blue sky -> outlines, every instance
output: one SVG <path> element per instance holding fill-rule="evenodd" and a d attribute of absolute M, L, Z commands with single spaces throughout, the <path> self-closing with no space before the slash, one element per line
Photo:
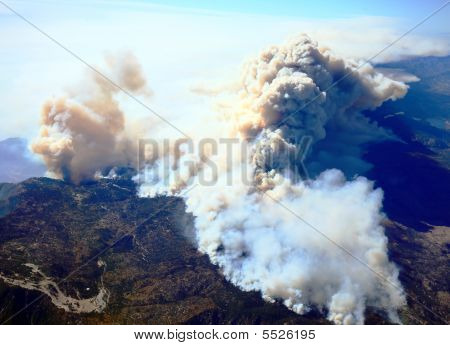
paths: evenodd
<path fill-rule="evenodd" d="M 343 18 L 363 16 L 378 16 L 403 18 L 408 22 L 417 22 L 447 2 L 440 0 L 383 0 L 371 1 L 357 0 L 335 1 L 287 0 L 217 0 L 213 1 L 207 0 L 173 0 L 163 1 L 159 0 L 149 1 L 142 0 L 141 3 L 151 3 L 182 8 L 211 10 L 216 11 L 236 12 L 250 14 L 260 14 L 293 17 L 301 17 L 329 19 L 336 18 Z M 429 26 L 438 31 L 448 30 L 445 25 L 446 19 L 444 15 L 436 17 Z"/>
<path fill-rule="evenodd" d="M 241 64 L 267 46 L 280 43 L 292 36 L 305 32 L 322 45 L 329 47 L 338 54 L 357 59 L 366 59 L 383 48 L 445 2 L 435 0 L 391 1 L 384 0 L 374 1 L 255 1 L 220 0 L 216 1 L 193 0 L 149 1 L 65 1 L 39 0 L 33 1 L 3 0 L 9 5 L 91 64 L 102 67 L 105 53 L 132 51 L 142 64 L 154 96 L 146 102 L 168 118 L 179 116 L 180 109 L 189 116 L 210 111 L 210 101 L 193 94 L 190 90 L 200 85 L 217 85 L 233 82 L 238 78 Z M 85 74 L 84 66 L 0 5 L 0 97 L 3 125 L 0 129 L 0 139 L 16 136 L 32 139 L 38 133 L 40 107 L 47 98 L 64 93 L 81 83 Z M 449 48 L 449 27 L 447 23 L 450 12 L 449 6 L 378 58 L 382 61 L 391 60 L 406 55 L 448 54 Z M 135 117 L 146 116 L 142 109 L 124 99 L 124 108 Z"/>
<path fill-rule="evenodd" d="M 224 11 L 295 16 L 304 16 L 320 18 L 327 17 L 327 18 L 365 15 L 380 16 L 423 16 L 426 11 L 431 11 L 446 2 L 439 0 L 398 0 L 394 1 L 390 0 L 366 1 L 358 0 L 334 1 L 286 0 L 218 0 L 214 1 L 206 0 L 154 0 L 141 2 L 154 3 L 178 7 L 191 8 L 197 8 Z"/>

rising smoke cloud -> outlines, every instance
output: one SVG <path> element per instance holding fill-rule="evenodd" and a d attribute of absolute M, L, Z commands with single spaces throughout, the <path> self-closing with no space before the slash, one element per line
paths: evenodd
<path fill-rule="evenodd" d="M 239 139 L 247 143 L 246 155 L 236 145 L 231 149 L 219 147 L 217 153 L 180 150 L 157 150 L 149 161 L 153 181 L 140 185 L 140 195 L 144 197 L 162 194 L 184 195 L 188 210 L 195 216 L 196 240 L 200 251 L 207 254 L 213 263 L 221 267 L 226 278 L 244 290 L 257 290 L 267 301 L 281 301 L 296 313 L 304 313 L 313 308 L 328 312 L 328 319 L 338 324 L 363 323 L 365 311 L 368 305 L 385 311 L 393 321 L 398 321 L 397 310 L 406 302 L 398 278 L 398 269 L 388 260 L 386 239 L 382 225 L 383 215 L 381 211 L 383 193 L 364 177 L 349 180 L 337 169 L 324 169 L 341 149 L 333 151 L 329 147 L 346 148 L 389 136 L 361 114 L 363 110 L 375 108 L 387 100 L 394 100 L 405 95 L 407 88 L 405 84 L 388 78 L 369 65 L 359 68 L 355 61 L 338 57 L 304 35 L 285 44 L 269 48 L 245 64 L 236 97 L 219 105 L 219 116 L 213 116 L 202 126 L 188 130 L 196 141 L 202 139 L 206 133 L 214 139 L 226 138 Z M 56 176 L 76 182 L 94 178 L 95 174 L 119 165 L 133 163 L 136 148 L 128 133 L 124 114 L 116 98 L 117 90 L 98 75 L 91 75 L 88 91 L 47 101 L 43 106 L 41 135 L 33 145 L 34 152 L 42 155 L 50 172 Z M 118 59 L 108 57 L 107 62 L 117 83 L 130 91 L 148 93 L 139 65 L 131 54 Z M 304 137 L 310 138 L 312 143 L 311 156 L 319 173 L 312 179 L 298 182 L 292 178 L 293 156 L 284 152 L 295 151 Z M 214 184 L 198 183 L 203 172 L 207 175 L 211 160 L 217 168 L 217 179 Z M 368 269 L 366 265 L 387 279 L 388 283 Z M 328 148 L 321 150 L 321 143 L 328 141 Z M 171 163 L 169 171 L 164 161 L 168 158 Z M 334 82 L 349 74 L 346 78 L 333 86 Z M 358 156 L 358 149 L 351 158 Z"/>
<path fill-rule="evenodd" d="M 119 165 L 135 164 L 136 156 L 136 145 L 127 132 L 125 115 L 121 109 L 116 97 L 119 89 L 97 73 L 91 71 L 88 81 L 80 87 L 71 92 L 71 95 L 52 99 L 45 102 L 41 110 L 41 127 L 39 136 L 32 145 L 32 151 L 42 156 L 51 175 L 77 183 L 94 178 L 95 174 Z M 152 94 L 149 90 L 140 65 L 135 57 L 128 53 L 116 57 L 107 55 L 106 62 L 111 72 L 107 74 L 119 85 L 126 90 L 137 93 L 147 95 Z"/>
<path fill-rule="evenodd" d="M 236 149 L 231 160 L 229 152 L 223 150 L 209 157 L 219 169 L 216 183 L 209 185 L 198 183 L 204 160 L 197 159 L 194 167 L 175 163 L 168 179 L 167 171 L 161 172 L 163 156 L 152 159 L 152 182 L 141 184 L 140 196 L 152 196 L 159 193 L 178 194 L 183 193 L 189 211 L 195 216 L 196 238 L 200 251 L 207 254 L 213 263 L 219 265 L 227 279 L 244 290 L 257 290 L 267 301 L 281 301 L 290 309 L 301 314 L 313 308 L 328 312 L 328 319 L 338 324 L 364 323 L 364 311 L 369 306 L 384 310 L 393 321 L 398 321 L 397 310 L 406 302 L 398 279 L 398 269 L 388 260 L 386 239 L 382 225 L 383 215 L 381 211 L 383 193 L 363 176 L 347 181 L 343 173 L 335 169 L 325 170 L 314 179 L 296 182 L 288 176 L 295 162 L 279 158 L 281 153 L 295 148 L 303 137 L 311 138 L 313 147 L 334 133 L 363 131 L 365 140 L 359 139 L 358 143 L 380 137 L 383 131 L 363 117 L 361 111 L 377 107 L 385 101 L 403 97 L 407 90 L 406 84 L 388 79 L 369 65 L 359 68 L 355 61 L 339 58 L 327 49 L 322 49 L 307 36 L 300 36 L 284 45 L 270 47 L 245 65 L 237 98 L 221 105 L 220 120 L 212 120 L 196 132 L 219 133 L 222 137 L 243 139 L 250 147 L 249 156 L 243 155 Z M 171 159 L 181 161 L 186 157 L 192 159 L 192 153 L 184 155 L 172 155 Z M 241 172 L 246 171 L 251 183 L 244 183 Z M 349 73 L 348 77 L 333 87 L 333 83 Z M 368 269 L 366 265 L 384 277 L 388 283 Z M 301 221 L 299 216 L 319 231 Z M 190 190 L 186 187 L 194 184 L 198 185 Z M 273 199 L 277 200 L 285 207 L 275 204 Z M 373 137 L 366 133 L 375 133 Z"/>

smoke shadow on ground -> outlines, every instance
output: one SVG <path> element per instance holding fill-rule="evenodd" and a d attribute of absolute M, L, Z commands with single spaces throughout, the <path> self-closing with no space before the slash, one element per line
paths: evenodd
<path fill-rule="evenodd" d="M 401 223 L 418 231 L 428 231 L 432 225 L 450 225 L 450 215 L 448 208 L 450 189 L 450 171 L 426 155 L 426 150 L 419 144 L 411 144 L 389 141 L 371 145 L 365 156 L 366 160 L 373 164 L 373 168 L 368 172 L 367 177 L 376 181 L 376 185 L 384 190 L 384 209 L 390 219 Z"/>

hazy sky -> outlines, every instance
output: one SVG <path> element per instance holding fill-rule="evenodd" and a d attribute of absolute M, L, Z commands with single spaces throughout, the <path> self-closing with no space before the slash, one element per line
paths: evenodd
<path fill-rule="evenodd" d="M 101 68 L 104 54 L 131 50 L 142 64 L 154 96 L 144 101 L 167 118 L 194 116 L 209 111 L 210 100 L 190 92 L 193 87 L 226 83 L 236 80 L 241 63 L 267 45 L 278 43 L 301 32 L 307 32 L 321 44 L 329 46 L 341 54 L 357 58 L 368 58 L 377 52 L 442 5 L 443 1 L 327 1 L 234 1 L 77 1 L 21 1 L 5 0 L 5 2 L 64 45 L 75 52 L 88 62 Z M 31 139 L 37 134 L 40 108 L 43 102 L 50 97 L 59 95 L 76 86 L 82 87 L 85 67 L 66 52 L 11 13 L 0 4 L 0 113 L 2 120 L 0 139 L 15 136 Z M 449 27 L 446 23 L 450 10 L 449 6 L 382 55 L 378 60 L 390 60 L 405 55 L 449 54 Z M 150 116 L 146 110 L 124 98 L 124 105 L 128 115 L 136 117 Z"/>

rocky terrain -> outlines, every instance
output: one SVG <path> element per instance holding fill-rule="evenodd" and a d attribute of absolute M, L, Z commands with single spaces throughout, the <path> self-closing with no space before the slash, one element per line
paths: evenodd
<path fill-rule="evenodd" d="M 183 200 L 171 197 L 137 198 L 133 181 L 126 176 L 115 179 L 105 179 L 77 186 L 62 181 L 45 178 L 33 178 L 19 184 L 0 184 L 0 322 L 11 324 L 278 324 L 295 324 L 326 323 L 325 312 L 314 311 L 302 316 L 293 313 L 281 304 L 264 302 L 258 292 L 244 292 L 225 281 L 218 268 L 210 264 L 208 258 L 197 251 L 192 239 L 192 218 L 186 213 Z M 419 232 L 389 220 L 386 224 L 392 259 L 401 267 L 401 280 L 410 296 L 407 307 L 400 312 L 403 323 L 444 323 L 449 314 L 448 249 L 449 238 L 447 228 L 438 227 L 426 232 Z M 366 323 L 386 323 L 386 316 L 378 310 L 368 310 Z"/>
<path fill-rule="evenodd" d="M 161 197 L 147 199 L 137 198 L 134 184 L 128 178 L 106 179 L 78 186 L 47 178 L 33 178 L 19 184 L 1 184 L 0 253 L 0 323 L 16 324 L 170 324 L 193 323 L 219 324 L 288 323 L 326 323 L 317 311 L 301 317 L 281 305 L 263 302 L 258 292 L 243 292 L 226 281 L 215 266 L 211 265 L 207 257 L 198 253 L 192 241 L 192 219 L 185 213 L 183 200 L 177 198 Z"/>

